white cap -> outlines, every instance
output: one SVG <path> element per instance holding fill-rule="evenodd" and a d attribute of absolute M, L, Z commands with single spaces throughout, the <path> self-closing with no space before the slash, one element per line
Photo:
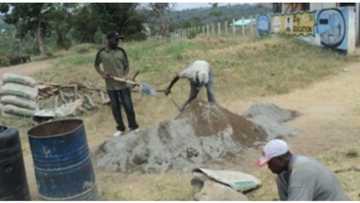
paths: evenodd
<path fill-rule="evenodd" d="M 273 139 L 266 144 L 263 149 L 263 156 L 259 159 L 257 161 L 257 165 L 259 166 L 263 166 L 269 161 L 273 158 L 276 157 L 286 154 L 289 150 L 287 143 L 285 141 L 278 139 Z"/>

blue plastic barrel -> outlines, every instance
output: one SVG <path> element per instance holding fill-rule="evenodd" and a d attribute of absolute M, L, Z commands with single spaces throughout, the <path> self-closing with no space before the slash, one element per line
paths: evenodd
<path fill-rule="evenodd" d="M 84 125 L 82 120 L 76 119 L 67 119 L 44 123 L 33 128 L 28 131 L 29 138 L 35 169 L 35 174 L 40 198 L 46 200 L 95 200 L 97 197 L 97 192 L 94 173 L 89 152 Z"/>
<path fill-rule="evenodd" d="M 17 200 L 30 200 L 30 195 L 27 182 L 23 158 L 21 145 L 18 131 L 13 128 L 9 128 L 5 126 L 0 126 L 0 201 Z"/>

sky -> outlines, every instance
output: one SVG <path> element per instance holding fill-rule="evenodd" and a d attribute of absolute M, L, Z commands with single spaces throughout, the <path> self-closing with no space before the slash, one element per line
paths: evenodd
<path fill-rule="evenodd" d="M 173 10 L 181 10 L 197 8 L 206 7 L 211 7 L 211 4 L 209 3 L 176 3 L 174 7 L 173 6 Z M 229 4 L 230 3 L 226 3 L 219 3 L 218 6 L 223 6 Z M 231 3 L 230 4 L 239 4 L 237 3 Z"/>
<path fill-rule="evenodd" d="M 208 3 L 176 3 L 173 9 L 175 10 L 179 10 L 190 9 L 204 7 L 208 7 L 212 6 Z"/>

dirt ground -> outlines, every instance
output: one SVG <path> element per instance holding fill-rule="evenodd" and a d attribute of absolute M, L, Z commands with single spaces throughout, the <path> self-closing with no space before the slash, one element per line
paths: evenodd
<path fill-rule="evenodd" d="M 360 157 L 348 158 L 344 155 L 351 151 L 360 152 L 360 141 L 359 137 L 360 129 L 360 63 L 356 63 L 344 68 L 344 72 L 327 78 L 303 89 L 299 89 L 287 94 L 268 97 L 256 97 L 245 100 L 240 99 L 229 101 L 218 101 L 225 107 L 235 113 L 242 113 L 254 103 L 259 102 L 271 102 L 283 108 L 292 109 L 301 112 L 302 115 L 287 125 L 302 130 L 300 134 L 287 140 L 294 152 L 321 158 L 332 170 L 350 166 L 360 166 Z M 110 199 L 116 200 L 129 199 L 143 200 L 146 196 L 140 197 L 122 195 L 121 190 L 128 190 L 140 194 L 144 189 L 148 193 L 154 193 L 160 191 L 158 196 L 152 196 L 153 200 L 166 199 L 167 192 L 161 192 L 163 187 L 170 187 L 175 194 L 179 187 L 189 185 L 190 174 L 181 175 L 172 173 L 155 176 L 139 174 L 128 175 L 118 174 L 109 175 L 99 171 L 96 175 L 100 193 Z M 263 187 L 250 196 L 250 200 L 271 200 L 276 198 L 276 189 L 272 174 L 266 169 L 256 169 L 255 160 L 260 154 L 260 149 L 249 151 L 236 158 L 229 159 L 226 165 L 218 165 L 214 162 L 214 167 L 241 170 L 250 172 L 263 180 Z M 29 75 L 46 68 L 49 61 L 40 61 L 9 68 L 0 68 L 0 75 L 8 71 Z M 343 186 L 352 200 L 360 200 L 360 185 L 348 185 L 347 181 L 353 181 L 360 176 L 359 172 L 349 172 L 345 174 L 340 174 Z M 37 194 L 29 148 L 24 146 L 25 161 L 29 178 L 29 185 L 33 195 Z M 91 136 L 89 141 L 92 151 L 100 143 L 109 136 Z M 177 184 L 182 181 L 183 185 L 177 185 L 170 181 L 160 184 L 149 184 L 145 182 L 158 181 L 162 178 L 167 180 L 172 178 Z M 186 194 L 192 195 L 189 189 Z M 183 196 L 176 199 L 182 200 Z M 242 166 L 239 166 L 240 161 Z"/>
<path fill-rule="evenodd" d="M 16 66 L 2 67 L 0 69 L 0 77 L 5 73 L 9 72 L 17 74 L 28 75 L 30 75 L 34 73 L 45 69 L 49 67 L 50 67 L 51 60 L 44 60 L 40 61 L 36 61 L 24 64 L 14 65 Z"/>

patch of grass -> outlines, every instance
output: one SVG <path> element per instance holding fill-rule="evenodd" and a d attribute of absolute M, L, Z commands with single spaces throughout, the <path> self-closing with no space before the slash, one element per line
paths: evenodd
<path fill-rule="evenodd" d="M 74 45 L 76 46 L 71 47 L 70 51 L 75 53 L 82 54 L 90 52 L 98 49 L 99 47 L 98 45 L 87 43 L 83 43 L 85 44 Z"/>
<path fill-rule="evenodd" d="M 165 85 L 173 76 L 175 72 L 196 59 L 208 60 L 214 69 L 215 75 L 215 90 L 218 97 L 228 99 L 277 94 L 283 94 L 297 88 L 303 88 L 315 81 L 338 72 L 343 65 L 357 59 L 340 55 L 334 52 L 303 44 L 287 38 L 268 38 L 261 40 L 250 38 L 231 37 L 227 38 L 221 37 L 215 38 L 199 37 L 192 40 L 174 41 L 160 41 L 130 42 L 124 46 L 128 52 L 131 70 L 140 70 L 142 73 L 139 78 L 155 85 Z M 55 63 L 56 69 L 52 70 L 50 75 L 62 75 L 66 74 L 66 78 L 71 78 L 94 82 L 94 79 L 101 79 L 93 76 L 97 74 L 92 66 L 96 52 L 95 51 L 80 55 L 73 53 L 61 58 Z M 87 77 L 79 77 L 82 75 Z"/>
<path fill-rule="evenodd" d="M 58 59 L 57 63 L 54 65 L 59 66 L 63 66 L 68 67 L 70 68 L 71 66 L 88 65 L 92 64 L 93 63 L 95 59 L 94 58 L 94 54 L 92 53 L 88 54 L 80 55 L 74 54 L 68 55 L 62 58 Z"/>
<path fill-rule="evenodd" d="M 99 172 L 97 179 L 103 180 L 98 184 L 101 196 L 106 200 L 137 201 L 143 201 L 147 200 L 158 201 L 171 201 L 169 200 L 186 201 L 191 200 L 192 196 L 192 189 L 190 185 L 190 181 L 191 177 L 188 175 L 181 175 L 174 173 L 160 174 L 149 174 L 145 175 L 141 174 L 135 175 L 126 175 L 119 173 L 109 173 Z"/>
<path fill-rule="evenodd" d="M 346 152 L 345 156 L 348 158 L 355 158 L 359 157 L 359 154 L 357 150 L 355 149 L 350 149 L 350 150 Z"/>

